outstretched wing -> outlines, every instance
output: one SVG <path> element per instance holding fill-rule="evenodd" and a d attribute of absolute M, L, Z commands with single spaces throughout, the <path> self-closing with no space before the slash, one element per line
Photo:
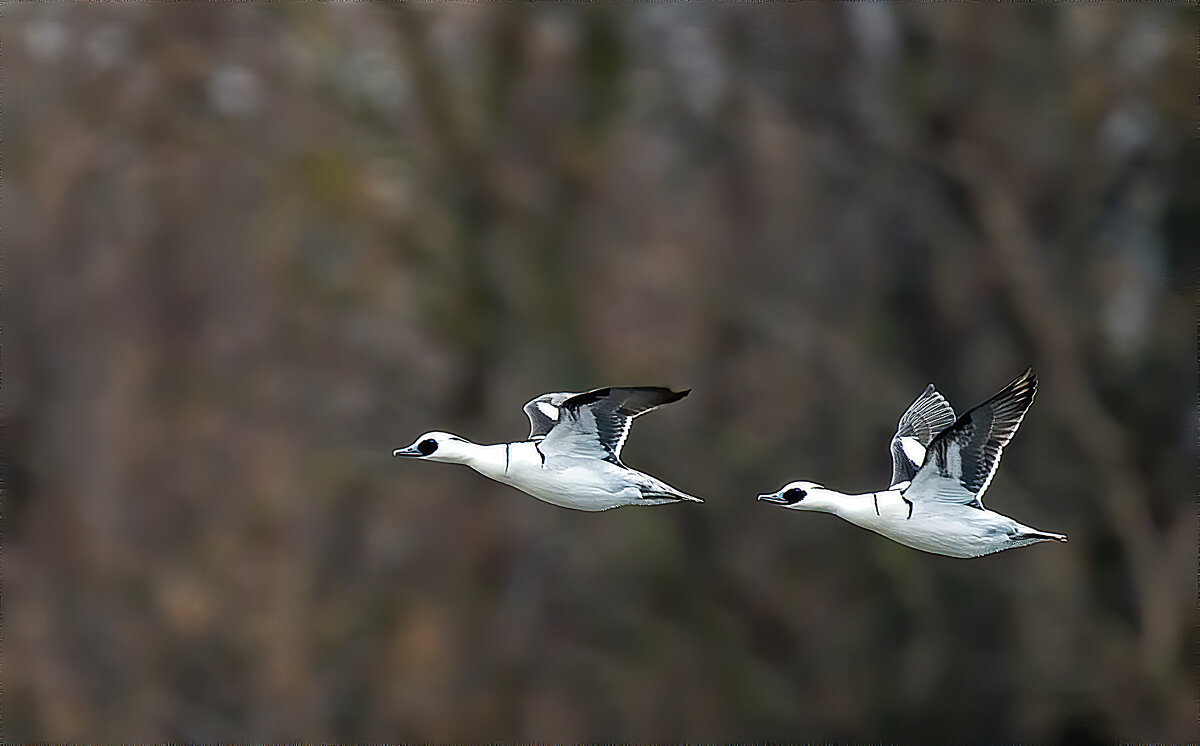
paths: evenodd
<path fill-rule="evenodd" d="M 933 384 L 929 384 L 923 393 L 912 403 L 899 420 L 897 431 L 890 442 L 893 464 L 892 486 L 913 479 L 924 460 L 927 447 L 937 435 L 956 421 L 952 407 L 936 389 Z"/>
<path fill-rule="evenodd" d="M 560 414 L 557 422 L 545 437 L 540 447 L 543 451 L 600 458 L 620 463 L 620 453 L 633 418 L 658 407 L 685 397 L 691 391 L 675 392 L 663 387 L 606 387 L 572 396 L 558 405 Z"/>
<path fill-rule="evenodd" d="M 992 479 L 1004 448 L 1012 438 L 1033 401 L 1038 381 L 1030 368 L 988 400 L 960 417 L 953 425 L 935 437 L 928 448 L 925 461 L 904 493 L 910 500 L 934 500 L 964 504 L 983 509 L 981 499 Z"/>
<path fill-rule="evenodd" d="M 560 406 L 565 401 L 576 394 L 568 392 L 546 393 L 526 403 L 523 408 L 530 422 L 531 427 L 528 440 L 540 440 L 546 436 L 559 420 L 560 416 Z"/>

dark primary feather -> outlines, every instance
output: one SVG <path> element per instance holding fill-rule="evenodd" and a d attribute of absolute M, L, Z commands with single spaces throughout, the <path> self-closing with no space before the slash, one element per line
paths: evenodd
<path fill-rule="evenodd" d="M 589 437 L 598 449 L 596 456 L 619 462 L 619 455 L 633 418 L 660 406 L 677 401 L 687 395 L 690 391 L 675 392 L 663 387 L 606 387 L 572 396 L 560 404 L 560 425 L 569 417 L 575 427 L 555 427 L 546 437 L 546 447 L 561 444 L 569 438 L 576 442 L 572 444 L 576 449 L 590 448 L 579 440 Z"/>
<path fill-rule="evenodd" d="M 905 493 L 982 507 L 981 497 L 986 490 L 995 472 L 1003 449 L 1010 441 L 1032 403 L 1037 387 L 1037 379 L 1030 368 L 985 402 L 958 418 L 953 425 L 934 438 L 927 451 L 925 461 Z"/>
<path fill-rule="evenodd" d="M 892 485 L 912 480 L 921 465 L 913 461 L 904 450 L 900 439 L 904 437 L 913 437 L 923 446 L 927 448 L 936 435 L 955 422 L 953 408 L 935 388 L 933 384 L 929 384 L 923 393 L 912 403 L 899 420 L 897 430 L 891 441 L 893 468 Z"/>

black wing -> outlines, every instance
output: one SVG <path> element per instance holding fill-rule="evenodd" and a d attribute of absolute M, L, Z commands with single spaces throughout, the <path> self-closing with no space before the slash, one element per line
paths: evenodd
<path fill-rule="evenodd" d="M 933 384 L 929 384 L 923 393 L 912 403 L 899 420 L 897 430 L 890 443 L 893 463 L 892 485 L 913 479 L 924 459 L 924 452 L 936 435 L 955 422 L 955 416 L 952 407 L 936 389 Z M 906 451 L 904 438 L 913 439 L 922 448 Z"/>
<path fill-rule="evenodd" d="M 663 387 L 607 387 L 571 396 L 559 405 L 560 415 L 558 423 L 552 428 L 543 441 L 542 450 L 605 458 L 619 463 L 620 453 L 633 418 L 658 407 L 684 398 L 691 391 L 675 392 Z"/>
<path fill-rule="evenodd" d="M 1037 387 L 1037 379 L 1030 368 L 1024 373 L 982 404 L 965 413 L 950 427 L 935 437 L 927 450 L 925 461 L 904 494 L 911 499 L 934 499 L 965 504 L 982 509 L 981 499 L 992 479 L 1004 448 L 1012 438 L 1032 403 Z"/>

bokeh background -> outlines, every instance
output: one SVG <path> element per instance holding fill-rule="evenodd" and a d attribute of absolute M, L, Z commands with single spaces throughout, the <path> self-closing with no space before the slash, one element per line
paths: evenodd
<path fill-rule="evenodd" d="M 1175 4 L 497 5 L 138 4 L 111 6 L 6 3 L 2 25 L 4 314 L 3 721 L 6 741 L 248 741 L 388 739 L 393 741 L 867 739 L 978 741 L 1196 740 L 1196 551 L 1197 8 Z M 962 413 L 1030 366 L 1041 375 L 1040 393 L 987 495 L 989 506 L 1071 539 L 965 562 L 919 553 L 824 515 L 788 513 L 753 499 L 799 477 L 858 492 L 887 485 L 889 440 L 900 412 L 932 380 Z M 525 437 L 522 403 L 540 393 L 615 384 L 692 386 L 690 398 L 637 421 L 625 459 L 708 502 L 587 514 L 543 504 L 459 467 L 391 459 L 391 450 L 434 428 L 490 443 Z"/>

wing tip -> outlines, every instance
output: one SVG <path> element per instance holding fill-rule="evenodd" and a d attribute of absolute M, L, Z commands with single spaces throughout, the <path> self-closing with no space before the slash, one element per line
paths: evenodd
<path fill-rule="evenodd" d="M 671 398 L 671 402 L 687 396 L 693 389 L 689 387 L 680 391 L 676 391 L 667 386 L 631 386 L 629 387 L 611 387 L 617 390 L 624 389 L 635 391 L 650 392 L 658 393 Z"/>
<path fill-rule="evenodd" d="M 897 421 L 897 435 L 911 434 L 915 435 L 919 432 L 926 432 L 925 439 L 920 441 L 924 445 L 941 431 L 953 424 L 956 418 L 953 409 L 942 394 L 936 390 L 935 386 L 931 381 L 925 389 L 909 406 Z"/>
<path fill-rule="evenodd" d="M 661 386 L 634 386 L 632 387 L 611 387 L 613 391 L 626 390 L 652 394 L 657 396 L 657 401 L 654 401 L 645 411 L 678 401 L 689 395 L 692 389 L 688 388 L 681 391 L 675 391 L 669 387 Z"/>
<path fill-rule="evenodd" d="M 658 406 L 680 400 L 690 394 L 691 388 L 680 391 L 675 391 L 668 387 L 660 386 L 608 386 L 588 391 L 572 396 L 563 402 L 561 406 L 570 407 L 576 407 L 591 404 L 606 398 L 618 391 L 654 392 L 662 397 L 662 401 L 654 406 Z"/>
<path fill-rule="evenodd" d="M 1006 386 L 994 396 L 993 400 L 998 401 L 1002 399 L 1011 399 L 1022 403 L 1025 411 L 1031 405 L 1038 388 L 1038 379 L 1031 366 L 1027 367 L 1025 371 Z"/>

